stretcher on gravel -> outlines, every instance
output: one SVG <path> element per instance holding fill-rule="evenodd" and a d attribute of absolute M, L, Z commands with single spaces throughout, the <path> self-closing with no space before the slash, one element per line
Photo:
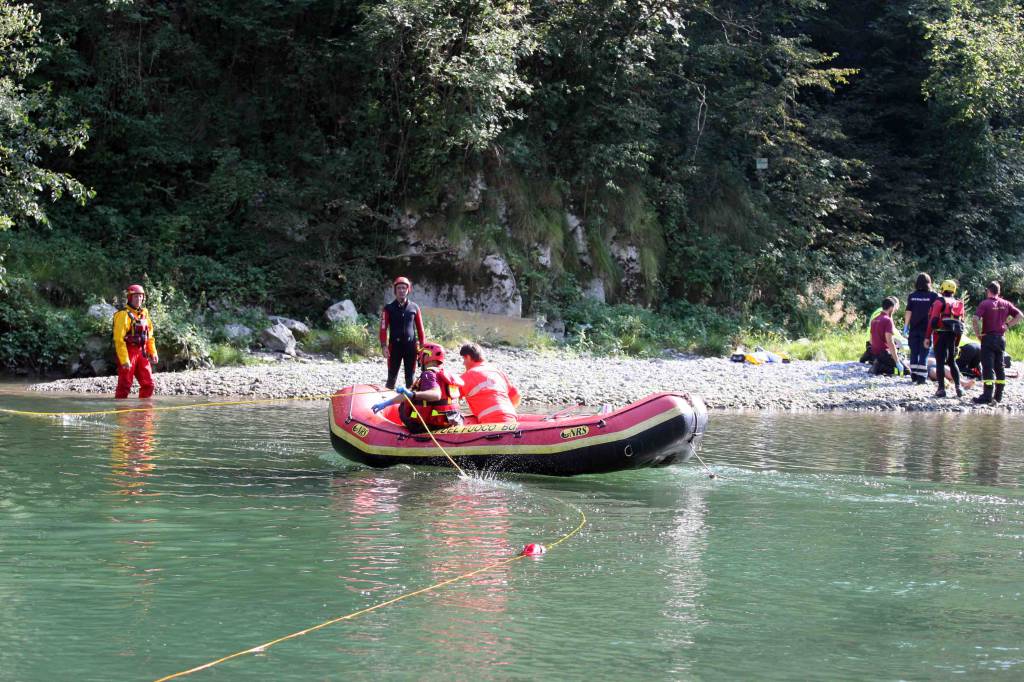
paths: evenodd
<path fill-rule="evenodd" d="M 525 473 L 566 476 L 661 466 L 687 461 L 701 441 L 707 422 L 707 410 L 702 398 L 679 392 L 664 392 L 651 395 L 616 410 L 593 415 L 566 416 L 520 415 L 517 424 L 478 424 L 473 417 L 467 417 L 466 424 L 429 433 L 412 434 L 397 421 L 396 410 L 390 408 L 374 415 L 370 406 L 393 393 L 379 386 L 357 385 L 340 389 L 331 400 L 329 417 L 332 445 L 341 455 L 353 461 L 379 468 L 398 464 L 440 466 L 451 466 L 433 439 L 463 468 L 483 471 Z"/>

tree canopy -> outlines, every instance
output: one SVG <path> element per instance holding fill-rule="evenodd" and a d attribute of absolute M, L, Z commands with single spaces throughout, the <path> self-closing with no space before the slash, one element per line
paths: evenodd
<path fill-rule="evenodd" d="M 709 306 L 803 330 L 836 304 L 865 307 L 920 266 L 963 277 L 988 275 L 1024 251 L 1024 16 L 1014 0 L 587 0 L 401 0 L 348 0 L 39 1 L 0 5 L 0 164 L 0 219 L 7 232 L 9 268 L 28 274 L 44 271 L 41 254 L 57 243 L 67 248 L 59 269 L 90 263 L 91 276 L 51 290 L 54 303 L 82 300 L 140 272 L 178 287 L 192 297 L 290 305 L 349 296 L 365 303 L 376 295 L 400 216 L 412 210 L 450 238 L 471 229 L 477 241 L 504 254 L 515 271 L 529 312 L 555 311 L 573 301 L 588 277 L 603 277 L 614 300 L 630 298 L 670 311 L 679 303 Z M 640 292 L 626 290 L 613 245 L 624 240 L 636 246 L 644 275 Z M 463 210 L 465 193 L 479 178 L 486 190 L 480 210 Z M 581 259 L 569 215 L 579 220 L 587 253 Z M 538 248 L 552 254 L 550 265 L 537 262 Z"/>

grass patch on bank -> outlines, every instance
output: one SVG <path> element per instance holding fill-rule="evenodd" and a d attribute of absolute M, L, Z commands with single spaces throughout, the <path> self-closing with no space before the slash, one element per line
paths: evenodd
<path fill-rule="evenodd" d="M 261 364 L 261 361 L 254 357 L 244 349 L 235 346 L 229 343 L 216 343 L 211 346 L 210 351 L 210 361 L 215 368 L 233 366 L 249 366 Z"/>
<path fill-rule="evenodd" d="M 1011 329 L 1006 335 L 1006 352 L 1010 354 L 1012 358 L 1015 362 L 1024 362 L 1024 330 L 1022 330 L 1024 323 L 1022 323 Z"/>
<path fill-rule="evenodd" d="M 346 322 L 337 324 L 326 330 L 312 330 L 308 337 L 304 340 L 303 345 L 308 352 L 331 354 L 340 359 L 364 358 L 379 355 L 379 343 L 368 322 L 364 318 L 354 322 Z"/>
<path fill-rule="evenodd" d="M 844 361 L 857 361 L 863 353 L 869 337 L 867 329 L 825 331 L 811 338 L 792 340 L 780 335 L 770 334 L 756 334 L 742 335 L 739 344 L 749 350 L 759 346 L 769 351 L 787 355 L 793 360 Z M 1006 351 L 1014 360 L 1024 362 L 1024 324 L 1010 330 L 1006 335 Z"/>
<path fill-rule="evenodd" d="M 786 355 L 795 360 L 838 361 L 855 361 L 863 354 L 868 335 L 866 330 L 838 330 L 823 333 L 812 338 L 803 338 L 792 340 L 776 334 L 755 334 L 743 336 L 740 344 L 749 350 L 759 346 L 769 351 Z"/>
<path fill-rule="evenodd" d="M 567 311 L 564 319 L 566 327 L 566 345 L 569 349 L 600 355 L 622 355 L 638 357 L 658 357 L 668 350 L 692 352 L 710 356 L 722 356 L 731 351 L 740 328 L 736 320 L 709 307 L 677 301 L 656 311 L 629 304 L 607 305 L 591 301 L 582 301 L 573 310 Z"/>

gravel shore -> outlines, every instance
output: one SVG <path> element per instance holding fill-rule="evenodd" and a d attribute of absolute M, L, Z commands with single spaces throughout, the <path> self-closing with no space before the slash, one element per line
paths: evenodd
<path fill-rule="evenodd" d="M 487 359 L 501 366 L 524 394 L 524 405 L 564 405 L 582 401 L 588 405 L 610 404 L 617 407 L 659 390 L 682 390 L 701 395 L 712 409 L 808 410 L 931 411 L 958 412 L 973 410 L 1012 412 L 1024 411 L 1024 383 L 1009 379 L 1003 403 L 996 407 L 977 407 L 969 399 L 981 393 L 981 381 L 962 398 L 934 399 L 935 383 L 918 386 L 903 378 L 871 376 L 866 365 L 850 362 L 795 361 L 788 364 L 749 365 L 718 358 L 682 357 L 647 359 L 588 357 L 561 351 L 535 351 L 516 349 L 487 349 Z M 276 361 L 260 365 L 180 372 L 156 372 L 155 377 L 157 395 L 242 396 L 265 398 L 299 397 L 328 394 L 344 386 L 359 383 L 383 384 L 387 374 L 383 360 L 376 359 L 350 363 L 302 358 Z M 30 390 L 86 392 L 114 394 L 115 377 L 59 380 L 30 386 Z M 448 362 L 449 371 L 459 372 L 463 369 L 457 360 Z"/>

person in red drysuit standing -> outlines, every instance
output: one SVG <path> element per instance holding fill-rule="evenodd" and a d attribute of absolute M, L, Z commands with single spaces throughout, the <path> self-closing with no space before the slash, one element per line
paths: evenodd
<path fill-rule="evenodd" d="M 154 386 L 152 375 L 152 364 L 158 363 L 158 355 L 156 350 L 152 323 L 148 310 L 144 308 L 145 292 L 141 285 L 133 284 L 125 290 L 127 306 L 114 314 L 113 321 L 113 341 L 119 364 L 117 386 L 115 392 L 115 399 L 124 399 L 128 397 L 135 379 L 139 381 L 139 398 L 148 398 L 153 394 Z"/>

